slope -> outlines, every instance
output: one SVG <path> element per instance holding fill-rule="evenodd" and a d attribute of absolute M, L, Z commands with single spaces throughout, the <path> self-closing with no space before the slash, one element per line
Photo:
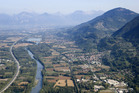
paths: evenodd
<path fill-rule="evenodd" d="M 69 37 L 76 41 L 76 45 L 77 44 L 86 50 L 90 51 L 91 48 L 96 48 L 95 42 L 96 43 L 98 43 L 100 39 L 106 37 L 104 36 L 108 36 L 114 32 L 119 29 L 128 22 L 132 20 L 132 19 L 138 15 L 138 14 L 134 12 L 124 8 L 117 8 L 113 9 L 96 18 L 92 20 L 77 26 L 69 30 L 68 31 L 67 33 L 71 36 Z"/>
<path fill-rule="evenodd" d="M 102 52 L 106 51 L 105 52 L 105 56 L 103 56 L 103 60 L 102 58 L 104 64 L 111 66 L 111 70 L 117 71 L 120 70 L 124 70 L 131 71 L 132 73 L 132 78 L 127 72 L 126 78 L 126 80 L 129 84 L 129 86 L 134 88 L 137 93 L 139 92 L 139 16 L 135 18 L 113 34 L 111 37 L 107 37 L 101 40 L 100 41 L 98 45 L 98 50 Z"/>

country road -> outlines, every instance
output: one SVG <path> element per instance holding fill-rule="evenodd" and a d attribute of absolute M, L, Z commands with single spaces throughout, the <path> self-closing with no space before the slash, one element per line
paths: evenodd
<path fill-rule="evenodd" d="M 17 41 L 15 42 L 14 42 L 12 46 L 10 48 L 10 52 L 13 58 L 17 65 L 16 73 L 15 74 L 12 79 L 0 92 L 1 93 L 2 93 L 7 89 L 10 87 L 10 86 L 16 79 L 19 74 L 20 69 L 20 65 L 16 58 L 15 57 L 12 50 L 14 45 L 18 42 Z"/>

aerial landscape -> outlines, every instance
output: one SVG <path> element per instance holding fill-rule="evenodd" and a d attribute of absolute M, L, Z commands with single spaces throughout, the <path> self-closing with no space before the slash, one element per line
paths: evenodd
<path fill-rule="evenodd" d="M 139 15 L 138 0 L 112 0 L 66 0 L 60 0 L 56 1 L 50 0 L 20 0 L 22 1 L 16 0 L 2 0 L 0 3 L 0 93 L 139 93 Z"/>

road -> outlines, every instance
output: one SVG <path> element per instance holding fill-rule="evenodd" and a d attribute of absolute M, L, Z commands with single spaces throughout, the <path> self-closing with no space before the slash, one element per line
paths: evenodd
<path fill-rule="evenodd" d="M 10 87 L 10 86 L 16 79 L 19 74 L 20 69 L 20 65 L 18 61 L 15 57 L 12 50 L 14 45 L 18 42 L 17 41 L 15 42 L 14 42 L 12 46 L 10 48 L 10 52 L 14 60 L 17 65 L 16 73 L 15 74 L 12 79 L 0 92 L 1 93 L 2 93 L 7 89 Z"/>

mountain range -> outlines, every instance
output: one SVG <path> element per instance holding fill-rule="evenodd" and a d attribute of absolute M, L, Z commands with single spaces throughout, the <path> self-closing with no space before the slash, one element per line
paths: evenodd
<path fill-rule="evenodd" d="M 102 14 L 104 12 L 102 11 L 92 11 L 89 13 L 82 11 L 76 11 L 70 14 L 64 15 L 60 13 L 51 14 L 47 13 L 39 14 L 36 13 L 22 12 L 18 14 L 13 15 L 1 14 L 0 15 L 0 23 L 1 27 L 3 25 L 39 25 L 54 26 L 73 26 L 87 21 L 93 19 L 91 18 L 95 18 L 97 16 Z"/>

